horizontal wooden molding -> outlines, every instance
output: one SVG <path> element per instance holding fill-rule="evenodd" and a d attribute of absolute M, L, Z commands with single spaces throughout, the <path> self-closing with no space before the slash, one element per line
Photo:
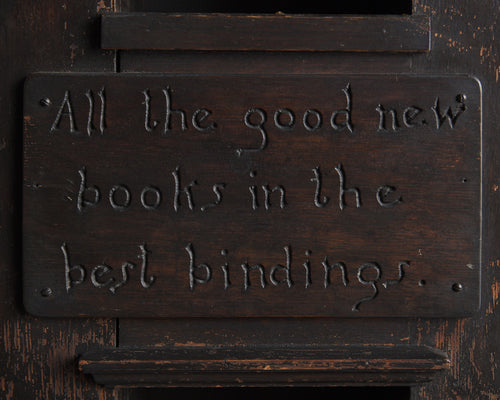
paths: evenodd
<path fill-rule="evenodd" d="M 138 13 L 116 13 L 102 15 L 101 36 L 101 44 L 103 49 L 154 50 L 255 51 L 330 51 L 353 52 L 424 52 L 430 50 L 430 18 L 424 15 L 396 16 L 367 16 L 267 15 L 194 14 Z"/>
<path fill-rule="evenodd" d="M 278 386 L 393 385 L 411 385 L 430 381 L 436 373 L 449 368 L 449 360 L 446 354 L 438 350 L 423 346 L 403 345 L 340 345 L 342 346 L 291 348 L 275 348 L 263 346 L 249 348 L 189 347 L 181 347 L 162 349 L 107 349 L 85 354 L 79 359 L 79 367 L 82 372 L 93 375 L 95 382 L 109 386 L 127 387 L 176 386 L 258 386 L 263 384 Z"/>

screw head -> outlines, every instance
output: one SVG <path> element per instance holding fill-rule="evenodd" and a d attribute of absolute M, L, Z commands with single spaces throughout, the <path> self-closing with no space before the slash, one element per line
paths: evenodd
<path fill-rule="evenodd" d="M 50 297 L 53 293 L 52 289 L 50 288 L 45 288 L 40 291 L 40 295 L 43 297 Z"/>
<path fill-rule="evenodd" d="M 454 283 L 452 286 L 452 290 L 455 292 L 459 292 L 463 290 L 463 285 L 459 283 Z"/>
<path fill-rule="evenodd" d="M 41 106 L 46 107 L 47 107 L 51 105 L 51 101 L 50 99 L 46 97 L 46 98 L 41 99 L 39 102 Z"/>

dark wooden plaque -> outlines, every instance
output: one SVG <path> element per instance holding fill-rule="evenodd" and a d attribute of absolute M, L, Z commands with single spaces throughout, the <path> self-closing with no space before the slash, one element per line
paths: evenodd
<path fill-rule="evenodd" d="M 24 110 L 23 272 L 25 306 L 30 313 L 41 316 L 173 317 L 362 316 L 466 316 L 479 307 L 481 219 L 481 87 L 475 79 L 463 76 L 233 76 L 96 74 L 39 74 L 29 77 L 25 85 Z"/>

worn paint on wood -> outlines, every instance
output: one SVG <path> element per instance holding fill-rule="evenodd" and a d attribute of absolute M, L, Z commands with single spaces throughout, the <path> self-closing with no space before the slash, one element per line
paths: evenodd
<path fill-rule="evenodd" d="M 189 347 L 154 349 L 116 349 L 85 353 L 79 361 L 80 370 L 92 375 L 97 382 L 108 385 L 127 387 L 161 384 L 167 382 L 180 386 L 231 386 L 236 384 L 247 386 L 258 386 L 272 381 L 273 385 L 285 385 L 292 381 L 299 386 L 305 384 L 313 386 L 358 385 L 368 381 L 374 384 L 391 384 L 398 385 L 422 383 L 431 379 L 437 374 L 447 370 L 449 362 L 445 353 L 422 346 L 399 345 L 395 346 L 357 345 L 317 346 L 277 348 L 267 345 L 239 347 Z"/>
<path fill-rule="evenodd" d="M 449 352 L 451 360 L 451 370 L 431 384 L 413 388 L 412 399 L 425 400 L 448 398 L 465 400 L 472 399 L 496 400 L 500 398 L 500 376 L 498 370 L 500 323 L 498 316 L 498 302 L 500 271 L 498 266 L 500 234 L 500 201 L 498 187 L 500 181 L 498 151 L 500 143 L 497 133 L 499 122 L 498 116 L 499 100 L 497 69 L 500 62 L 500 51 L 496 38 L 499 26 L 500 5 L 496 2 L 481 3 L 481 7 L 475 7 L 475 3 L 466 0 L 441 2 L 428 0 L 416 0 L 414 6 L 415 12 L 431 15 L 433 28 L 432 39 L 433 54 L 431 58 L 412 57 L 412 71 L 434 73 L 445 70 L 454 73 L 470 73 L 481 79 L 483 86 L 483 121 L 484 195 L 485 202 L 483 210 L 484 234 L 481 312 L 471 319 L 449 320 L 433 320 L 419 319 L 414 325 L 410 324 L 412 342 L 434 346 Z"/>
<path fill-rule="evenodd" d="M 105 346 L 115 346 L 115 320 L 72 320 L 31 318 L 22 308 L 22 286 L 20 252 L 21 242 L 21 175 L 19 158 L 22 153 L 22 83 L 27 75 L 38 70 L 79 71 L 113 71 L 113 53 L 103 51 L 90 45 L 96 38 L 92 27 L 98 22 L 96 1 L 63 2 L 49 1 L 42 3 L 29 1 L 2 1 L 0 7 L 0 45 L 2 78 L 0 84 L 0 252 L 0 267 L 2 278 L 0 282 L 0 398 L 10 400 L 24 399 L 112 400 L 118 392 L 97 386 L 90 378 L 78 371 L 76 361 L 79 353 Z"/>
<path fill-rule="evenodd" d="M 497 2 L 414 0 L 414 12 L 430 16 L 432 29 L 432 50 L 429 54 L 409 55 L 380 54 L 290 53 L 263 54 L 258 52 L 120 52 L 121 69 L 130 71 L 214 73 L 328 73 L 407 73 L 430 74 L 457 73 L 477 76 L 483 84 L 484 180 L 484 267 L 482 279 L 482 305 L 480 313 L 469 319 L 327 319 L 221 319 L 120 320 L 120 344 L 131 346 L 195 345 L 202 347 L 210 343 L 219 346 L 271 343 L 283 348 L 292 343 L 309 344 L 313 342 L 327 345 L 350 343 L 420 343 L 447 351 L 451 356 L 451 370 L 433 384 L 419 385 L 413 389 L 412 399 L 498 399 L 500 385 L 498 367 L 500 324 L 498 317 L 499 271 L 498 255 L 500 202 L 498 114 L 499 55 L 496 35 L 500 10 Z M 95 320 L 73 323 L 69 320 L 29 318 L 21 309 L 20 229 L 19 225 L 20 211 L 19 198 L 20 185 L 21 92 L 22 81 L 28 73 L 36 71 L 101 71 L 113 69 L 113 53 L 103 54 L 98 50 L 98 23 L 94 19 L 94 10 L 102 8 L 101 1 L 57 2 L 3 1 L 0 7 L 2 25 L 1 58 L 3 77 L 0 87 L 2 99 L 0 153 L 0 199 L 1 267 L 4 279 L 0 282 L 3 332 L 13 330 L 16 342 L 31 343 L 30 351 L 10 351 L 13 341 L 1 348 L 0 396 L 8 399 L 55 398 L 53 394 L 70 381 L 61 399 L 87 399 L 136 398 L 125 393 L 115 394 L 82 377 L 74 368 L 74 358 L 83 349 L 68 345 L 68 358 L 50 359 L 42 344 L 44 339 L 51 348 L 62 335 L 71 335 L 74 341 L 89 340 L 88 346 L 114 346 L 114 321 L 107 320 L 105 330 Z M 94 332 L 95 336 L 87 336 L 81 331 Z M 65 373 L 53 373 L 62 367 Z M 31 368 L 36 374 L 27 375 Z"/>

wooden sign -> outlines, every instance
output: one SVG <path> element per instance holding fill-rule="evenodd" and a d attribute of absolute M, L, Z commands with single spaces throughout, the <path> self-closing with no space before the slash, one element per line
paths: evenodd
<path fill-rule="evenodd" d="M 465 316 L 479 308 L 481 219 L 481 87 L 475 79 L 462 76 L 271 76 L 135 75 L 121 74 L 40 74 L 29 77 L 25 85 L 24 108 L 23 273 L 25 306 L 30 313 L 41 316 L 174 317 L 248 317 L 289 316 L 346 317 L 373 316 Z"/>

